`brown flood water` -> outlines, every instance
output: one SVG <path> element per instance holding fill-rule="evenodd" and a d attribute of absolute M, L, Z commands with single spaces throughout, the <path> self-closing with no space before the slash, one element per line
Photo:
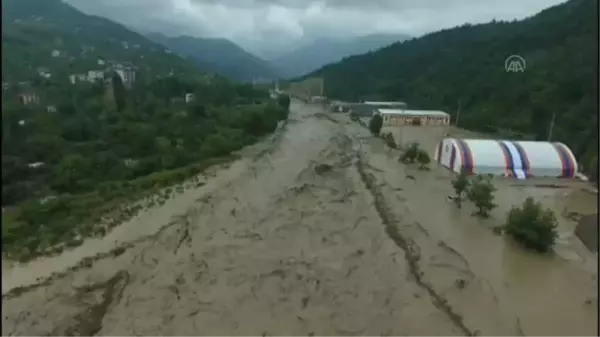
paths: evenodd
<path fill-rule="evenodd" d="M 471 217 L 468 206 L 459 211 L 445 200 L 451 192 L 449 172 L 436 168 L 426 173 L 400 164 L 397 153 L 384 149 L 381 140 L 369 138 L 368 131 L 340 115 L 328 116 L 316 108 L 293 101 L 289 124 L 272 138 L 245 150 L 245 158 L 215 173 L 205 186 L 187 191 L 158 208 L 147 211 L 112 231 L 106 238 L 89 240 L 81 247 L 57 257 L 42 259 L 25 265 L 3 266 L 3 335 L 266 335 L 595 335 L 597 311 L 596 255 L 587 252 L 573 235 L 574 222 L 561 217 L 561 238 L 555 255 L 541 256 L 522 250 L 508 240 L 493 234 L 491 227 L 502 222 L 506 209 L 532 194 L 549 206 L 563 208 L 566 212 L 587 212 L 596 206 L 594 198 L 576 189 L 545 189 L 511 186 L 514 182 L 498 181 L 498 205 L 491 220 L 481 221 Z"/>

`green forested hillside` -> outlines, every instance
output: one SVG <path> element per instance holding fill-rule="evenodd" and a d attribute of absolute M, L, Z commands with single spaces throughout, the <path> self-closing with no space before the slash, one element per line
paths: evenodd
<path fill-rule="evenodd" d="M 39 68 L 48 68 L 54 77 L 66 81 L 69 74 L 85 72 L 89 70 L 102 70 L 103 66 L 98 64 L 99 59 L 124 63 L 132 63 L 151 75 L 166 75 L 172 73 L 187 77 L 200 75 L 198 66 L 169 51 L 163 46 L 157 44 L 115 22 L 99 17 L 87 15 L 59 0 L 2 0 L 2 81 L 14 82 L 27 80 L 36 75 Z M 59 51 L 59 55 L 52 56 L 52 51 Z"/>
<path fill-rule="evenodd" d="M 2 116 L 2 252 L 13 257 L 29 258 L 41 252 L 52 252 L 62 249 L 60 244 L 77 245 L 85 235 L 106 233 L 107 225 L 118 223 L 123 205 L 156 188 L 166 187 L 199 173 L 209 164 L 230 156 L 232 152 L 275 130 L 279 122 L 287 117 L 289 100 L 273 101 L 266 91 L 255 90 L 252 86 L 233 83 L 219 77 L 208 77 L 198 72 L 194 65 L 174 54 L 170 54 L 139 35 L 107 20 L 90 17 L 78 20 L 82 14 L 57 0 L 10 0 L 2 2 L 3 30 L 2 73 L 3 77 Z M 99 65 L 97 57 L 120 62 L 128 62 L 137 67 L 135 80 Z M 80 73 L 96 69 L 103 72 L 104 80 L 82 80 L 72 84 L 68 79 L 68 73 Z M 38 5 L 43 17 L 29 15 L 33 5 Z M 53 76 L 47 77 L 38 75 L 38 67 L 43 67 Z M 59 57 L 50 56 L 53 49 L 61 49 Z M 14 21 L 6 23 L 5 14 L 14 17 Z M 126 40 L 131 48 L 122 48 L 121 42 Z M 88 46 L 85 52 L 80 51 L 81 46 Z"/>
<path fill-rule="evenodd" d="M 446 110 L 454 115 L 460 99 L 461 103 L 460 125 L 467 128 L 491 132 L 498 130 L 511 130 L 540 139 L 546 139 L 552 115 L 557 114 L 552 139 L 562 141 L 571 147 L 587 171 L 597 177 L 598 135 L 598 0 L 572 0 L 553 7 L 525 20 L 512 22 L 495 22 L 477 25 L 466 25 L 429 34 L 423 37 L 395 44 L 380 51 L 350 58 L 323 68 L 308 76 L 324 76 L 326 95 L 333 98 L 353 100 L 370 98 L 404 100 L 413 108 Z M 528 63 L 524 73 L 507 73 L 504 68 L 505 58 L 514 54 L 522 56 Z"/>

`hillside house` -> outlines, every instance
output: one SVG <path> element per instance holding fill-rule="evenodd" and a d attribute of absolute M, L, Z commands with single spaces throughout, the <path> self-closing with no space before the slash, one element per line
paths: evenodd
<path fill-rule="evenodd" d="M 48 68 L 42 67 L 40 68 L 38 68 L 37 71 L 38 75 L 43 78 L 47 78 L 48 79 L 52 77 L 52 76 Z"/>
<path fill-rule="evenodd" d="M 53 51 L 52 49 L 51 56 L 54 58 L 60 57 L 61 55 L 61 51 L 56 49 L 54 49 Z"/>
<path fill-rule="evenodd" d="M 21 103 L 25 105 L 35 104 L 39 104 L 40 100 L 38 94 L 33 91 L 24 91 L 24 92 L 18 95 L 18 98 Z"/>
<path fill-rule="evenodd" d="M 95 82 L 104 80 L 104 72 L 100 70 L 89 70 L 87 74 L 87 81 L 92 82 L 92 83 Z"/>
<path fill-rule="evenodd" d="M 115 70 L 116 73 L 120 76 L 123 83 L 126 88 L 130 89 L 135 82 L 136 78 L 136 71 L 135 67 L 127 65 L 119 64 L 118 65 Z"/>
<path fill-rule="evenodd" d="M 194 101 L 195 97 L 196 96 L 192 93 L 186 93 L 185 96 L 185 103 L 190 103 Z"/>
<path fill-rule="evenodd" d="M 97 60 L 97 64 L 100 65 L 104 65 L 106 64 L 106 60 L 105 60 L 102 58 L 98 58 Z"/>
<path fill-rule="evenodd" d="M 71 74 L 70 76 L 69 74 L 69 79 L 71 83 L 71 84 L 75 84 L 79 82 L 82 82 L 87 81 L 87 74 Z"/>

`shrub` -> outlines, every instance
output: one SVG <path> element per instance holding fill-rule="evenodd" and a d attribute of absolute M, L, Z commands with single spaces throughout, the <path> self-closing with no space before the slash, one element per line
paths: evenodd
<path fill-rule="evenodd" d="M 417 159 L 419 152 L 419 144 L 416 142 L 412 142 L 407 149 L 403 154 L 399 160 L 405 163 L 414 163 Z"/>
<path fill-rule="evenodd" d="M 397 147 L 397 145 L 393 136 L 392 133 L 387 133 L 383 135 L 382 135 L 384 140 L 389 148 L 396 149 Z"/>
<path fill-rule="evenodd" d="M 504 231 L 527 248 L 535 250 L 539 252 L 546 252 L 552 249 L 558 236 L 557 227 L 557 221 L 553 212 L 549 209 L 544 210 L 540 203 L 534 202 L 533 198 L 528 197 L 520 207 L 513 207 L 509 212 L 507 218 L 506 223 L 503 227 Z"/>
<path fill-rule="evenodd" d="M 468 188 L 470 183 L 469 182 L 466 170 L 462 169 L 460 173 L 455 180 L 452 181 L 452 185 L 455 191 L 455 195 L 453 199 L 459 208 L 461 207 L 463 198 L 463 193 L 468 190 L 466 189 Z"/>
<path fill-rule="evenodd" d="M 428 166 L 431 161 L 429 155 L 426 151 L 422 149 L 418 149 L 416 161 L 419 163 L 419 169 L 423 170 L 427 170 Z"/>
<path fill-rule="evenodd" d="M 493 193 L 496 190 L 491 181 L 491 178 L 478 175 L 471 185 L 470 189 L 467 192 L 467 197 L 470 201 L 474 203 L 477 208 L 477 212 L 475 212 L 475 215 L 485 218 L 489 217 L 489 212 L 497 206 L 493 201 L 494 197 Z"/>
<path fill-rule="evenodd" d="M 383 119 L 381 115 L 379 114 L 375 114 L 371 119 L 369 125 L 369 129 L 373 135 L 378 136 L 383 125 Z"/>

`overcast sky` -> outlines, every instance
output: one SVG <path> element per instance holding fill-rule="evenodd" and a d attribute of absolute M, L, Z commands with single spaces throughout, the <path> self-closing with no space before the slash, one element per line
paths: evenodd
<path fill-rule="evenodd" d="M 425 33 L 466 23 L 482 23 L 493 19 L 502 20 L 520 19 L 534 14 L 548 7 L 565 1 L 557 0 L 323 0 L 319 1 L 303 0 L 66 0 L 86 13 L 100 15 L 140 30 L 161 32 L 170 35 L 188 35 L 206 37 L 226 37 L 254 52 L 265 55 L 280 49 L 290 47 L 293 42 L 311 40 L 319 37 L 364 35 L 374 33 L 401 33 L 417 36 Z"/>

